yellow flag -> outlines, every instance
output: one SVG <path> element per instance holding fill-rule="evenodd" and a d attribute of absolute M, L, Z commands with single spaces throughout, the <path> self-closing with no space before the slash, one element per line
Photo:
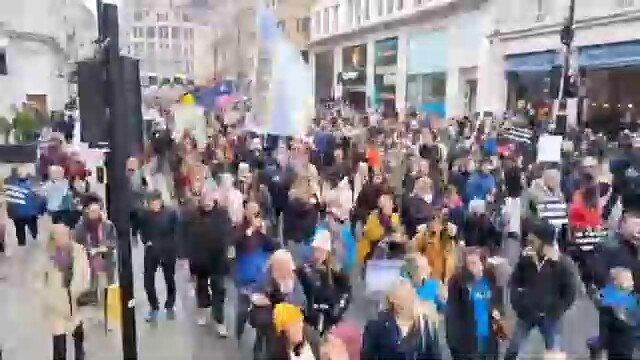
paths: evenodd
<path fill-rule="evenodd" d="M 195 105 L 195 98 L 192 94 L 188 93 L 182 97 L 182 104 L 185 105 L 191 105 L 191 106 Z"/>
<path fill-rule="evenodd" d="M 121 293 L 120 289 L 118 285 L 112 285 L 107 288 L 106 307 L 106 312 L 107 318 L 106 320 L 110 325 L 119 327 L 121 324 L 121 315 L 122 311 L 121 304 Z"/>

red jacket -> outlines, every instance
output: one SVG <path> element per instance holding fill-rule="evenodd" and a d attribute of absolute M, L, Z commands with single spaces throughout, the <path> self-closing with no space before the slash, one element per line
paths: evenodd
<path fill-rule="evenodd" d="M 587 208 L 580 193 L 576 193 L 571 204 L 569 212 L 569 221 L 572 231 L 598 228 L 603 226 L 602 213 L 601 207 L 594 209 Z"/>

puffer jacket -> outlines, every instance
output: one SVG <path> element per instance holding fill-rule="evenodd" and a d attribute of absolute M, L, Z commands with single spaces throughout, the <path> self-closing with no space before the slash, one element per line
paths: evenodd
<path fill-rule="evenodd" d="M 447 234 L 445 229 L 436 229 L 436 231 L 423 231 L 419 233 L 413 238 L 412 243 L 415 250 L 427 258 L 432 272 L 431 278 L 436 279 L 446 284 L 455 273 L 457 264 L 456 257 L 456 248 L 455 239 Z"/>

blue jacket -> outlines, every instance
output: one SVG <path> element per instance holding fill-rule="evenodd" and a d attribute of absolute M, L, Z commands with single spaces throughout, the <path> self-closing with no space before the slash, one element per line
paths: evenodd
<path fill-rule="evenodd" d="M 486 200 L 487 196 L 496 188 L 496 183 L 493 175 L 488 174 L 484 174 L 477 172 L 470 176 L 466 184 L 465 191 L 465 202 L 468 203 L 472 200 Z"/>
<path fill-rule="evenodd" d="M 27 179 L 19 179 L 12 184 L 7 185 L 5 188 L 5 194 L 8 207 L 8 213 L 11 218 L 26 218 L 38 215 L 41 211 L 41 207 L 42 203 L 40 197 L 33 191 L 31 182 Z"/>
<path fill-rule="evenodd" d="M 63 210 L 69 210 L 64 208 L 64 199 L 69 191 L 69 185 L 68 180 L 64 179 L 53 182 L 54 181 L 49 181 L 44 185 L 44 189 L 46 194 L 46 207 L 47 211 L 52 212 Z"/>
<path fill-rule="evenodd" d="M 442 311 L 446 306 L 446 304 L 442 302 L 439 296 L 441 284 L 438 280 L 431 279 L 424 281 L 422 285 L 416 287 L 416 292 L 420 300 L 427 302 L 431 302 L 435 304 L 438 311 Z"/>
<path fill-rule="evenodd" d="M 498 147 L 497 140 L 497 139 L 493 137 L 489 137 L 485 139 L 483 146 L 483 151 L 484 155 L 489 157 L 498 155 L 497 154 Z"/>
<path fill-rule="evenodd" d="M 343 271 L 349 273 L 353 267 L 356 261 L 356 242 L 349 223 L 345 223 L 340 226 L 340 239 L 331 239 L 335 242 L 340 240 L 340 246 L 332 246 L 337 249 L 337 259 Z M 311 243 L 317 233 L 322 230 L 328 230 L 328 224 L 322 223 L 317 226 L 311 239 Z"/>

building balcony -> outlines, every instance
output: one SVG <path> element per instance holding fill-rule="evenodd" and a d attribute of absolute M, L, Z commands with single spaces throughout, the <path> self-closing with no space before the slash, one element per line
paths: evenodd
<path fill-rule="evenodd" d="M 311 9 L 311 27 L 310 42 L 313 43 L 337 36 L 345 35 L 378 26 L 383 26 L 402 21 L 414 19 L 426 13 L 442 10 L 455 4 L 481 3 L 485 0 L 359 0 L 328 0 L 322 2 Z"/>

